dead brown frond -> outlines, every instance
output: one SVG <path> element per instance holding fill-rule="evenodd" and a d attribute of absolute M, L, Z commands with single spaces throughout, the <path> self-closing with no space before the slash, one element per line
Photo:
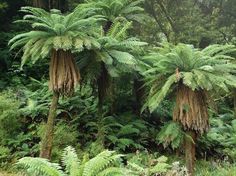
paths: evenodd
<path fill-rule="evenodd" d="M 180 122 L 186 130 L 193 130 L 201 134 L 208 130 L 209 126 L 209 124 L 207 100 L 205 93 L 203 90 L 196 90 L 194 91 L 186 86 L 182 84 L 179 84 L 178 87 L 176 99 L 176 105 L 174 110 L 173 115 L 174 120 Z"/>
<path fill-rule="evenodd" d="M 50 69 L 49 73 L 50 77 L 50 81 L 49 85 L 50 89 L 63 95 L 69 96 L 73 94 L 75 86 L 79 83 L 80 78 L 80 74 L 75 62 L 75 59 L 71 51 L 55 50 L 53 50 L 51 58 Z"/>

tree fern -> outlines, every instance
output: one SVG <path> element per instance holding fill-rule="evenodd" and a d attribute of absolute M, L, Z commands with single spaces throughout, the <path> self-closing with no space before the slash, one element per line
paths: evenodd
<path fill-rule="evenodd" d="M 235 51 L 235 47 L 231 45 L 214 45 L 210 46 L 203 50 L 199 50 L 194 48 L 190 45 L 178 44 L 180 45 L 170 47 L 168 44 L 163 44 L 161 47 L 157 48 L 157 52 L 144 57 L 144 61 L 149 63 L 147 69 L 143 74 L 146 78 L 146 85 L 150 87 L 150 91 L 144 108 L 148 106 L 151 111 L 155 110 L 155 109 L 166 96 L 168 92 L 172 91 L 177 83 L 181 82 L 188 87 L 193 90 L 197 90 L 201 89 L 209 91 L 211 90 L 216 91 L 219 89 L 226 91 L 228 91 L 228 87 L 236 87 L 235 77 L 232 73 L 236 73 L 236 65 L 230 62 L 231 59 L 233 59 L 228 53 Z"/>
<path fill-rule="evenodd" d="M 195 143 L 197 138 L 197 134 L 202 134 L 208 130 L 209 126 L 208 101 L 208 94 L 222 90 L 227 93 L 230 88 L 236 88 L 236 79 L 235 75 L 236 69 L 236 64 L 230 62 L 232 58 L 229 54 L 234 51 L 236 51 L 235 46 L 231 45 L 213 45 L 209 46 L 203 50 L 195 49 L 192 45 L 179 44 L 176 46 L 164 44 L 155 52 L 146 57 L 148 61 L 147 71 L 143 73 L 147 80 L 146 84 L 150 89 L 146 104 L 144 106 L 144 110 L 147 106 L 151 112 L 155 110 L 162 100 L 166 97 L 167 93 L 174 90 L 176 93 L 176 102 L 173 113 L 173 120 L 179 122 L 191 139 L 185 137 L 185 152 L 187 168 L 191 176 L 194 172 L 195 150 Z M 164 132 L 160 136 L 165 137 Z M 175 138 L 177 136 L 170 136 Z"/>

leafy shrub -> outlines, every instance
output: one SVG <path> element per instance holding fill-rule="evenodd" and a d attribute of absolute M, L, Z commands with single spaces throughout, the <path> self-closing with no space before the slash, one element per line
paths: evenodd
<path fill-rule="evenodd" d="M 102 137 L 106 146 L 113 149 L 121 151 L 133 150 L 134 151 L 138 149 L 144 149 L 149 139 L 149 134 L 151 127 L 151 125 L 143 120 L 139 119 L 135 116 L 129 113 L 125 113 L 119 116 L 111 116 L 105 117 L 99 122 L 95 121 L 98 119 L 94 119 L 86 124 L 86 126 L 90 132 L 86 132 L 94 136 L 98 139 Z"/>
<path fill-rule="evenodd" d="M 0 143 L 2 144 L 6 144 L 6 139 L 16 136 L 20 129 L 19 116 L 19 112 L 18 110 L 20 106 L 20 103 L 15 99 L 13 98 L 15 97 L 13 93 L 9 92 L 2 92 L 0 95 Z"/>
<path fill-rule="evenodd" d="M 227 113 L 216 116 L 213 116 L 210 120 L 211 128 L 207 134 L 201 138 L 200 143 L 200 147 L 201 151 L 207 151 L 207 154 L 216 154 L 220 157 L 223 157 L 228 156 L 231 160 L 236 161 L 236 148 L 235 150 L 236 142 L 236 121 L 234 117 L 234 114 L 230 113 Z"/>
<path fill-rule="evenodd" d="M 10 149 L 6 147 L 2 146 L 0 146 L 0 166 L 4 164 L 3 163 L 9 158 L 10 153 Z"/>

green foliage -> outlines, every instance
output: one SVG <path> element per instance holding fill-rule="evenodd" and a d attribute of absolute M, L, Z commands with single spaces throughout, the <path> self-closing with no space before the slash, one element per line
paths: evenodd
<path fill-rule="evenodd" d="M 23 131 L 29 128 L 24 126 L 24 120 L 27 120 L 22 117 L 21 116 L 21 112 L 20 108 L 21 104 L 19 99 L 17 99 L 17 95 L 10 91 L 8 92 L 2 92 L 0 96 L 0 109 L 1 113 L 0 118 L 0 131 L 1 153 L 1 162 L 8 161 L 10 161 L 15 158 L 27 156 L 25 155 L 33 155 L 38 152 L 38 145 L 31 142 L 36 138 L 36 136 L 34 136 L 35 131 L 33 130 L 27 134 Z"/>
<path fill-rule="evenodd" d="M 108 0 L 88 0 L 86 4 L 84 4 L 84 7 L 91 8 L 95 8 L 97 9 L 97 13 L 102 15 L 103 16 L 109 21 L 113 22 L 116 18 L 125 18 L 131 21 L 135 21 L 142 22 L 144 21 L 145 15 L 143 14 L 144 10 L 140 5 L 145 1 L 143 0 L 133 0 L 135 1 L 129 0 L 112 0 L 114 1 Z"/>
<path fill-rule="evenodd" d="M 12 98 L 12 95 L 14 98 L 14 94 L 10 92 L 2 92 L 0 96 L 0 136 L 1 136 L 0 140 L 1 144 L 5 144 L 6 142 L 5 140 L 16 135 L 17 135 L 17 130 L 18 132 L 20 128 L 18 111 L 20 104 L 21 103 L 17 100 Z"/>
<path fill-rule="evenodd" d="M 136 175 L 139 176 L 143 175 L 147 176 L 158 175 L 164 175 L 171 167 L 167 162 L 168 158 L 164 156 L 161 156 L 159 157 L 156 155 L 149 154 L 148 152 L 143 153 L 139 153 L 138 151 L 138 153 L 128 160 L 128 168 L 132 168 L 132 170 L 134 170 Z"/>
<path fill-rule="evenodd" d="M 221 157 L 228 158 L 231 160 L 235 161 L 236 159 L 236 149 L 235 151 L 236 141 L 235 137 L 236 135 L 236 121 L 233 114 L 229 113 L 225 113 L 227 114 L 221 114 L 217 116 L 213 116 L 210 120 L 211 126 L 211 128 L 207 134 L 201 138 L 200 143 L 200 147 L 199 145 L 200 150 L 211 153 L 215 153 Z"/>
<path fill-rule="evenodd" d="M 10 150 L 9 148 L 2 146 L 0 146 L 0 165 L 2 165 L 2 163 L 8 159 L 11 151 Z"/>
<path fill-rule="evenodd" d="M 16 21 L 26 23 L 31 25 L 32 31 L 20 34 L 16 36 L 9 41 L 9 46 L 10 44 L 12 49 L 23 46 L 24 54 L 22 58 L 22 65 L 24 65 L 27 60 L 31 59 L 34 64 L 38 59 L 47 57 L 53 49 L 57 50 L 61 49 L 67 51 L 65 50 L 70 50 L 73 52 L 81 52 L 84 48 L 89 49 L 93 47 L 100 47 L 94 38 L 94 35 L 98 35 L 96 33 L 97 22 L 101 20 L 101 16 L 97 16 L 91 9 L 83 9 L 79 6 L 76 10 L 71 13 L 67 15 L 62 15 L 60 11 L 54 9 L 49 12 L 39 8 L 27 7 L 22 7 L 21 12 L 28 13 L 23 18 L 23 20 Z"/>
<path fill-rule="evenodd" d="M 48 90 L 48 84 L 45 80 L 39 81 L 35 79 L 31 78 L 31 85 L 27 85 L 32 87 L 28 88 L 25 87 L 22 91 L 22 94 L 24 94 L 24 101 L 26 101 L 26 104 L 20 110 L 21 114 L 25 116 L 29 117 L 33 119 L 37 118 L 39 116 L 46 116 L 48 112 L 48 108 L 50 104 L 50 98 L 51 94 Z"/>
<path fill-rule="evenodd" d="M 171 122 L 166 123 L 161 129 L 157 136 L 157 140 L 160 144 L 161 142 L 165 148 L 169 145 L 174 149 L 178 148 L 182 145 L 184 138 L 185 134 L 181 127 L 178 123 L 174 122 L 171 121 Z"/>
<path fill-rule="evenodd" d="M 235 119 L 232 113 L 221 112 L 223 106 L 232 111 L 233 104 L 230 92 L 235 85 L 235 65 L 230 63 L 233 59 L 235 47 L 230 45 L 215 45 L 207 46 L 214 43 L 235 43 L 236 26 L 235 9 L 235 0 L 210 0 L 206 1 L 198 0 L 167 0 L 163 1 L 147 0 L 90 0 L 82 1 L 68 0 L 69 8 L 76 3 L 80 5 L 73 11 L 69 11 L 64 14 L 54 9 L 48 12 L 38 8 L 23 7 L 21 11 L 27 13 L 18 23 L 10 24 L 14 20 L 21 19 L 21 14 L 16 11 L 26 3 L 33 3 L 28 1 L 2 0 L 0 4 L 0 22 L 5 25 L 0 26 L 0 90 L 4 90 L 0 95 L 0 170 L 24 156 L 38 156 L 40 135 L 50 104 L 50 94 L 47 84 L 48 62 L 45 58 L 50 57 L 51 50 L 56 49 L 70 50 L 74 53 L 79 53 L 77 60 L 82 70 L 83 85 L 77 88 L 73 97 L 69 99 L 64 97 L 59 102 L 56 121 L 53 154 L 53 159 L 56 163 L 61 155 L 61 150 L 68 145 L 72 145 L 88 154 L 80 152 L 78 158 L 74 149 L 69 148 L 64 152 L 62 165 L 49 163 L 45 160 L 30 159 L 25 161 L 43 168 L 55 175 L 60 174 L 77 176 L 77 170 L 84 171 L 85 164 L 89 171 L 102 167 L 97 160 L 103 162 L 112 154 L 105 152 L 102 157 L 90 161 L 88 156 L 93 157 L 106 148 L 132 154 L 132 159 L 128 159 L 128 168 L 136 171 L 127 171 L 118 160 L 112 167 L 103 170 L 100 175 L 172 175 L 181 176 L 186 175 L 186 170 L 177 164 L 168 164 L 164 156 L 158 159 L 160 155 L 154 152 L 167 152 L 171 154 L 174 150 L 164 149 L 156 143 L 163 144 L 165 148 L 170 145 L 174 149 L 181 145 L 184 134 L 178 125 L 173 122 L 167 122 L 171 119 L 174 99 L 172 92 L 180 81 L 194 90 L 206 89 L 209 93 L 218 92 L 212 95 L 218 99 L 213 100 L 220 113 L 210 118 L 211 130 L 197 142 L 197 159 L 203 157 L 210 161 L 199 161 L 197 169 L 197 175 L 235 175 L 235 165 L 227 162 L 235 162 L 236 155 L 235 146 Z M 113 92 L 109 95 L 116 107 L 116 115 L 110 112 L 104 113 L 104 119 L 98 118 L 97 107 L 97 92 L 95 82 L 97 78 L 104 74 L 104 67 L 112 79 Z M 133 111 L 137 112 L 136 106 L 139 102 L 133 90 L 134 76 L 142 80 L 144 75 L 147 79 L 146 87 L 151 88 L 146 106 L 154 113 L 145 112 L 141 115 L 134 115 Z M 30 67 L 24 70 L 19 70 L 21 51 L 24 51 L 22 65 L 31 59 Z M 112 102 L 104 101 L 104 109 L 108 109 Z M 148 53 L 150 48 L 151 52 L 141 62 L 139 58 Z M 159 41 L 167 41 L 173 44 L 164 44 L 160 46 Z M 194 49 L 192 45 L 202 48 L 208 47 L 202 50 Z M 140 41 L 147 41 L 153 45 L 145 47 L 146 43 Z M 179 42 L 193 44 L 189 45 L 181 44 L 174 46 Z M 131 152 L 139 150 L 134 157 Z M 52 1 L 52 7 L 56 6 L 56 1 Z M 142 152 L 146 148 L 150 153 Z M 174 155 L 167 158 L 174 160 Z M 10 42 L 8 47 L 7 42 L 14 36 Z M 217 159 L 225 162 L 212 161 Z M 18 35 L 18 31 L 25 31 Z M 15 54 L 17 48 L 21 49 Z M 63 12 L 68 7 L 63 7 Z M 101 63 L 106 66 L 101 68 Z M 42 175 L 42 169 L 38 175 Z M 147 12 L 151 17 L 146 16 Z M 13 51 L 9 51 L 10 46 Z M 148 93 L 145 89 L 144 94 Z"/>
<path fill-rule="evenodd" d="M 105 64 L 105 68 L 111 77 L 117 77 L 126 72 L 131 73 L 134 71 L 138 64 L 138 58 L 137 55 L 139 54 L 134 51 L 141 49 L 141 47 L 147 44 L 147 43 L 141 41 L 136 38 L 127 36 L 127 32 L 130 27 L 132 23 L 125 21 L 117 21 L 113 23 L 113 24 L 106 35 L 104 35 L 105 31 L 101 28 L 101 34 L 97 39 L 98 44 L 102 47 L 93 49 L 92 52 L 86 54 L 85 57 L 80 58 L 79 63 L 81 69 L 83 69 L 86 74 L 88 79 L 97 79 L 102 73 L 102 68 L 100 64 L 103 63 Z"/>
<path fill-rule="evenodd" d="M 91 121 L 87 123 L 87 126 L 90 134 L 96 136 L 97 140 L 103 138 L 105 145 L 110 148 L 120 151 L 143 149 L 148 145 L 148 141 L 150 136 L 151 130 L 153 127 L 149 124 L 143 120 L 139 119 L 133 120 L 133 119 L 138 117 L 132 115 L 129 113 L 125 113 L 125 114 L 118 116 L 112 116 L 104 117 L 102 121 L 102 122 Z"/>
<path fill-rule="evenodd" d="M 215 161 L 209 161 L 201 160 L 197 162 L 197 169 L 196 167 L 197 172 L 196 176 L 225 176 L 227 175 L 232 176 L 236 174 L 236 168 L 235 164 L 230 164 L 229 162 L 225 161 L 221 162 Z"/>
<path fill-rule="evenodd" d="M 121 155 L 116 154 L 112 151 L 104 151 L 99 154 L 93 158 L 89 160 L 86 159 L 86 157 L 81 161 L 77 156 L 75 151 L 72 147 L 68 147 L 64 149 L 62 161 L 64 167 L 65 166 L 64 172 L 62 168 L 59 164 L 54 163 L 50 163 L 48 160 L 40 158 L 32 158 L 28 157 L 20 159 L 17 164 L 19 166 L 24 169 L 24 171 L 27 175 L 44 176 L 61 176 L 65 175 L 72 176 L 108 176 L 115 175 L 120 176 L 124 173 L 128 173 L 129 171 L 121 167 L 120 159 L 121 161 Z"/>
<path fill-rule="evenodd" d="M 158 50 L 143 58 L 145 62 L 149 63 L 147 70 L 143 74 L 146 80 L 146 84 L 150 89 L 146 104 L 145 104 L 144 108 L 148 107 L 150 111 L 154 111 L 169 92 L 171 92 L 180 81 L 182 83 L 193 90 L 217 91 L 216 92 L 220 90 L 228 92 L 230 87 L 236 87 L 235 77 L 236 65 L 230 62 L 233 58 L 229 54 L 235 51 L 235 46 L 229 45 L 211 45 L 206 48 L 202 50 L 195 49 L 193 46 L 184 44 L 179 44 L 176 46 L 167 43 L 156 49 Z"/>

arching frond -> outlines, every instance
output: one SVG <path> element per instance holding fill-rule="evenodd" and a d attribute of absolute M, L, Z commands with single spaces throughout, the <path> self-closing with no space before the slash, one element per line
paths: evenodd
<path fill-rule="evenodd" d="M 40 176 L 44 175 L 45 176 L 65 176 L 65 175 L 62 171 L 62 169 L 59 165 L 55 163 L 51 163 L 46 159 L 40 158 L 36 158 L 26 157 L 21 159 L 20 159 L 17 164 L 18 166 L 23 168 L 27 175 L 32 176 L 30 175 Z"/>
<path fill-rule="evenodd" d="M 105 151 L 99 154 L 95 157 L 90 160 L 86 163 L 85 163 L 83 172 L 82 176 L 94 176 L 108 168 L 115 165 L 115 163 L 119 160 L 122 155 L 115 154 L 113 151 Z"/>
<path fill-rule="evenodd" d="M 62 161 L 64 166 L 65 166 L 66 173 L 67 173 L 71 176 L 78 176 L 80 161 L 77 156 L 75 149 L 69 146 L 66 148 L 65 149 L 63 153 Z"/>

